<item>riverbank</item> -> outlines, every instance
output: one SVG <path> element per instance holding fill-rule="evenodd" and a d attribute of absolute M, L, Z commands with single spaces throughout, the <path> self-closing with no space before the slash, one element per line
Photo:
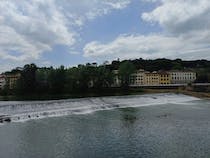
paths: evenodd
<path fill-rule="evenodd" d="M 108 88 L 110 89 L 96 90 L 90 90 L 82 93 L 82 92 L 73 93 L 69 94 L 32 94 L 18 95 L 14 95 L 0 96 L 0 100 L 3 101 L 23 101 L 40 100 L 56 100 L 65 99 L 82 98 L 94 97 L 111 96 L 120 96 L 129 95 L 144 94 L 144 90 L 138 88 L 132 89 L 125 91 L 120 88 Z"/>
<path fill-rule="evenodd" d="M 171 93 L 182 94 L 191 96 L 199 98 L 210 99 L 210 93 L 208 92 L 198 92 L 190 90 L 178 89 L 144 89 L 144 93 L 146 94 L 157 93 Z"/>
<path fill-rule="evenodd" d="M 163 89 L 155 89 L 143 88 L 145 89 L 139 88 L 132 88 L 126 91 L 122 91 L 121 89 L 117 88 L 111 88 L 113 89 L 108 89 L 103 91 L 97 92 L 99 91 L 92 91 L 84 93 L 68 94 L 59 94 L 61 95 L 55 94 L 41 94 L 19 95 L 0 96 L 0 100 L 3 101 L 24 101 L 29 100 L 27 101 L 34 100 L 58 100 L 62 99 L 81 98 L 94 97 L 111 96 L 115 96 L 134 95 L 152 94 L 163 93 L 168 93 L 183 94 L 199 98 L 203 98 L 206 99 L 210 98 L 210 93 L 208 92 L 200 92 L 194 91 L 191 89 L 183 88 Z"/>

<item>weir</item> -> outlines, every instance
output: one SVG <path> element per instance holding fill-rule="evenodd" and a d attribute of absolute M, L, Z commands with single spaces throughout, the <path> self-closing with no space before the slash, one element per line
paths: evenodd
<path fill-rule="evenodd" d="M 51 117 L 69 115 L 76 114 L 74 115 L 82 114 L 86 114 L 91 113 L 102 110 L 107 110 L 119 108 L 134 107 L 148 106 L 166 104 L 170 103 L 175 104 L 183 103 L 195 100 L 200 100 L 197 98 L 180 94 L 173 94 L 167 93 L 165 94 L 156 94 L 142 95 L 110 97 L 97 97 L 93 98 L 73 99 L 60 100 L 44 101 L 25 101 L 19 102 L 13 101 L 9 102 L 1 101 L 0 104 L 0 116 L 2 116 L 2 119 L 8 118 L 14 122 L 24 121 L 32 119 L 39 119 L 47 117 Z"/>

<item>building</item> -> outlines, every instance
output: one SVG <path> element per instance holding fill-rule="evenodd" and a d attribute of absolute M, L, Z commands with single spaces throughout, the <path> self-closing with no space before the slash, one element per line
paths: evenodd
<path fill-rule="evenodd" d="M 171 77 L 169 73 L 164 71 L 162 71 L 158 73 L 159 75 L 159 84 L 162 85 L 166 85 L 171 84 Z"/>
<path fill-rule="evenodd" d="M 193 83 L 196 79 L 196 74 L 195 72 L 185 71 L 163 71 L 155 72 L 157 71 L 151 72 L 145 71 L 142 69 L 139 70 L 129 76 L 129 82 L 130 86 L 134 87 L 143 86 L 160 86 L 176 84 L 184 84 Z M 119 87 L 121 83 L 120 76 L 119 78 L 118 70 L 114 70 L 113 72 L 115 76 L 114 78 L 114 82 L 113 87 Z"/>
<path fill-rule="evenodd" d="M 180 84 L 193 83 L 196 79 L 196 74 L 195 72 L 187 71 L 171 71 L 169 72 L 171 79 L 171 83 L 174 84 Z"/>
<path fill-rule="evenodd" d="M 155 71 L 153 72 L 149 72 L 145 73 L 145 74 L 144 81 L 145 79 L 144 85 L 149 86 L 155 86 L 160 85 L 160 75 Z"/>
<path fill-rule="evenodd" d="M 4 89 L 4 87 L 6 84 L 6 79 L 4 75 L 0 75 L 0 89 Z"/>
<path fill-rule="evenodd" d="M 135 72 L 136 73 L 131 74 L 129 79 L 130 81 L 130 86 L 139 86 L 144 85 L 145 81 L 145 71 L 142 69 L 139 70 Z"/>
<path fill-rule="evenodd" d="M 16 85 L 17 81 L 21 76 L 21 74 L 19 73 L 15 73 L 17 74 L 7 74 L 6 77 L 6 82 L 8 85 L 9 89 L 14 89 Z"/>
<path fill-rule="evenodd" d="M 121 83 L 120 77 L 119 74 L 119 70 L 113 70 L 114 77 L 114 81 L 112 85 L 112 87 L 120 87 Z"/>

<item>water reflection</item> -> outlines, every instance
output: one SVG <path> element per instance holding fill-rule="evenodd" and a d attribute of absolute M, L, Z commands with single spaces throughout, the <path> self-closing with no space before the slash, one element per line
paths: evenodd
<path fill-rule="evenodd" d="M 135 108 L 130 107 L 128 108 L 124 108 L 120 109 L 122 118 L 123 121 L 127 123 L 131 123 L 131 124 L 135 123 L 135 122 L 137 119 L 137 109 Z"/>

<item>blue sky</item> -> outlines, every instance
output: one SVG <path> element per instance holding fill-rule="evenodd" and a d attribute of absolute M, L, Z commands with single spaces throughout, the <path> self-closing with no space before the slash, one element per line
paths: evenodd
<path fill-rule="evenodd" d="M 121 10 L 115 10 L 111 13 L 103 16 L 98 17 L 95 19 L 87 22 L 85 26 L 79 31 L 81 37 L 78 42 L 73 46 L 75 47 L 72 51 L 78 52 L 78 54 L 71 54 L 67 47 L 60 46 L 56 46 L 51 53 L 46 53 L 42 56 L 44 60 L 49 60 L 55 64 L 58 65 L 62 64 L 67 65 L 76 65 L 80 63 L 92 62 L 95 61 L 100 63 L 106 60 L 98 58 L 96 59 L 84 57 L 82 50 L 86 43 L 93 41 L 109 42 L 113 40 L 117 37 L 122 34 L 149 34 L 152 32 L 160 32 L 161 28 L 156 25 L 150 25 L 149 23 L 145 23 L 141 18 L 141 12 L 150 11 L 155 6 L 148 3 L 139 3 L 139 0 L 133 0 L 127 7 Z"/>
<path fill-rule="evenodd" d="M 110 61 L 118 58 L 123 59 L 146 58 L 144 59 L 167 58 L 173 59 L 182 58 L 187 60 L 196 59 L 210 59 L 210 2 L 206 0 L 193 1 L 189 0 L 184 1 L 180 0 L 97 0 L 90 1 L 88 0 L 62 0 L 58 1 L 54 0 L 24 0 L 20 1 L 16 0 L 1 0 L 0 5 L 0 66 L 1 72 L 29 63 L 35 63 L 40 66 L 60 66 L 58 65 L 72 66 L 89 62 L 96 62 L 101 63 L 106 60 Z"/>

